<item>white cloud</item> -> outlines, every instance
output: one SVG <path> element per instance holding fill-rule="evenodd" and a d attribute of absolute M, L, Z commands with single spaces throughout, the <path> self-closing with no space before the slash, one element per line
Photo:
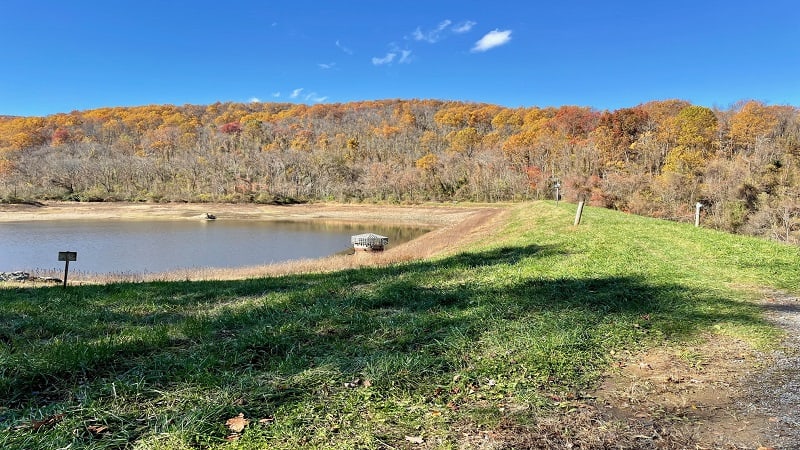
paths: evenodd
<path fill-rule="evenodd" d="M 336 47 L 343 51 L 345 53 L 351 55 L 353 54 L 353 51 L 349 48 L 340 43 L 340 42 L 338 39 L 335 43 Z"/>
<path fill-rule="evenodd" d="M 411 55 L 412 51 L 410 50 L 401 50 L 401 54 L 398 63 L 402 64 L 406 63 L 410 63 L 412 60 Z"/>
<path fill-rule="evenodd" d="M 329 97 L 325 96 L 321 96 L 316 93 L 317 92 L 312 92 L 306 95 L 305 94 L 304 100 L 309 101 L 316 103 L 324 102 Z"/>
<path fill-rule="evenodd" d="M 412 34 L 412 38 L 417 41 L 424 41 L 430 43 L 436 43 L 440 38 L 441 32 L 443 31 L 453 23 L 449 20 L 443 20 L 435 29 L 425 32 L 423 32 L 419 26 Z"/>
<path fill-rule="evenodd" d="M 398 54 L 394 52 L 390 52 L 385 55 L 385 56 L 381 58 L 375 57 L 372 58 L 372 64 L 375 65 L 379 65 L 390 64 L 394 60 L 397 55 Z"/>
<path fill-rule="evenodd" d="M 336 64 L 334 63 L 319 63 L 318 65 L 321 69 L 326 70 L 334 68 Z"/>
<path fill-rule="evenodd" d="M 261 101 L 260 99 L 256 97 L 253 97 L 249 99 L 250 104 L 251 103 L 261 103 Z"/>
<path fill-rule="evenodd" d="M 452 30 L 455 33 L 460 34 L 465 33 L 471 30 L 477 23 L 473 21 L 468 20 L 453 27 Z"/>
<path fill-rule="evenodd" d="M 483 52 L 508 43 L 511 39 L 512 30 L 508 30 L 500 31 L 496 29 L 484 35 L 480 40 L 477 41 L 475 45 L 471 50 L 473 52 Z"/>
<path fill-rule="evenodd" d="M 304 88 L 298 88 L 293 90 L 287 97 L 293 100 L 301 100 L 301 101 L 318 103 L 326 101 L 330 97 L 326 96 L 322 96 L 315 92 L 310 92 L 303 95 Z M 275 92 L 270 95 L 274 98 L 278 98 L 282 97 L 281 92 Z M 250 101 L 261 101 L 255 98 Z"/>

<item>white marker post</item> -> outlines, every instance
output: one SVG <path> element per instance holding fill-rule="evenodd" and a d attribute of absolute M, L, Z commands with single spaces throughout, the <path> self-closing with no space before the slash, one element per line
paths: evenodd
<path fill-rule="evenodd" d="M 699 227 L 700 223 L 700 211 L 703 205 L 702 203 L 698 202 L 697 202 L 695 206 L 696 210 L 695 211 L 695 227 Z"/>
<path fill-rule="evenodd" d="M 559 181 L 556 181 L 554 186 L 555 192 L 555 200 L 556 206 L 558 206 L 560 198 L 560 189 L 561 185 Z"/>
<path fill-rule="evenodd" d="M 578 226 L 580 224 L 583 210 L 585 202 L 585 196 L 584 194 L 579 202 L 577 207 L 576 214 L 574 222 L 574 226 Z"/>
<path fill-rule="evenodd" d="M 58 257 L 58 261 L 65 261 L 65 270 L 63 282 L 63 287 L 67 287 L 67 282 L 69 262 L 77 260 L 77 252 L 69 251 L 59 252 Z"/>

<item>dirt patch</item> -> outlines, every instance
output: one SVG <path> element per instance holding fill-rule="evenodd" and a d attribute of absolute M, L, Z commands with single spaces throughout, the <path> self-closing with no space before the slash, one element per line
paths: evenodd
<path fill-rule="evenodd" d="M 695 344 L 676 348 L 657 348 L 638 354 L 617 354 L 615 365 L 597 391 L 583 397 L 553 399 L 557 413 L 536 418 L 532 424 L 522 425 L 510 416 L 498 426 L 486 430 L 465 423 L 455 429 L 462 448 L 499 449 L 525 448 L 534 449 L 718 449 L 739 450 L 800 449 L 796 427 L 792 428 L 798 406 L 794 401 L 798 398 L 795 376 L 788 383 L 780 364 L 764 370 L 764 356 L 752 350 L 745 342 L 709 334 Z M 787 395 L 793 397 L 789 404 L 781 405 Z M 776 383 L 770 373 L 780 374 Z"/>
<path fill-rule="evenodd" d="M 787 332 L 787 337 L 778 349 L 766 354 L 753 350 L 744 342 L 716 335 L 709 335 L 694 345 L 677 348 L 656 348 L 641 354 L 620 356 L 616 365 L 597 392 L 597 405 L 607 418 L 637 427 L 651 420 L 674 436 L 682 436 L 695 448 L 770 449 L 795 449 L 800 448 L 800 343 L 800 301 L 797 297 L 772 291 L 763 301 L 767 317 Z"/>
<path fill-rule="evenodd" d="M 598 407 L 612 420 L 621 421 L 635 427 L 648 422 L 657 422 L 661 430 L 668 430 L 670 435 L 681 436 L 698 448 L 743 448 L 752 449 L 771 446 L 765 432 L 770 426 L 770 416 L 758 411 L 745 412 L 741 406 L 747 399 L 746 380 L 760 364 L 759 355 L 743 342 L 715 335 L 709 335 L 699 344 L 677 348 L 655 348 L 641 354 L 621 356 L 616 367 L 601 386 L 596 394 Z"/>
<path fill-rule="evenodd" d="M 800 301 L 798 297 L 778 292 L 769 292 L 762 303 L 767 317 L 788 333 L 780 347 L 768 353 L 759 352 L 743 341 L 710 333 L 687 345 L 654 348 L 641 353 L 623 353 L 611 355 L 615 362 L 597 390 L 582 397 L 553 399 L 556 413 L 549 410 L 526 426 L 510 416 L 498 426 L 486 430 L 471 424 L 461 424 L 454 429 L 463 448 L 500 449 L 520 448 L 543 449 L 742 449 L 763 450 L 800 448 Z"/>

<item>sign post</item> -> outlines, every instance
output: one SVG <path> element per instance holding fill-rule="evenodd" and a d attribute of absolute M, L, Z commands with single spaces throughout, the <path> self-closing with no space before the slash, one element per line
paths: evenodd
<path fill-rule="evenodd" d="M 67 282 L 69 262 L 77 260 L 77 252 L 70 251 L 58 252 L 58 261 L 65 261 L 65 270 L 63 282 L 63 287 L 67 287 Z"/>

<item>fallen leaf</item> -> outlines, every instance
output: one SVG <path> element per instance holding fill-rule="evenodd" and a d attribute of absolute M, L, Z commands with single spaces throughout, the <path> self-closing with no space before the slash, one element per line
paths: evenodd
<path fill-rule="evenodd" d="M 364 387 L 370 387 L 372 386 L 372 382 L 368 379 L 364 379 L 366 380 L 363 380 L 362 385 Z"/>
<path fill-rule="evenodd" d="M 108 430 L 108 427 L 103 425 L 91 425 L 87 427 L 87 431 L 96 436 L 97 436 L 103 433 Z"/>
<path fill-rule="evenodd" d="M 64 414 L 55 414 L 57 415 L 50 416 L 40 421 L 33 421 L 31 424 L 31 428 L 35 431 L 37 431 L 43 427 L 50 427 L 60 422 L 64 418 Z"/>
<path fill-rule="evenodd" d="M 424 439 L 420 436 L 405 436 L 405 440 L 415 444 L 422 444 L 424 441 Z"/>
<path fill-rule="evenodd" d="M 225 423 L 229 430 L 234 431 L 232 432 L 238 433 L 242 432 L 246 426 L 250 423 L 250 419 L 245 419 L 243 413 L 239 413 L 238 416 L 228 419 Z"/>
<path fill-rule="evenodd" d="M 258 423 L 263 425 L 267 425 L 274 422 L 276 420 L 272 417 L 267 417 L 269 418 L 263 418 L 258 420 Z"/>
<path fill-rule="evenodd" d="M 234 433 L 226 437 L 226 440 L 230 442 L 238 440 L 240 437 L 241 436 L 237 433 Z"/>

